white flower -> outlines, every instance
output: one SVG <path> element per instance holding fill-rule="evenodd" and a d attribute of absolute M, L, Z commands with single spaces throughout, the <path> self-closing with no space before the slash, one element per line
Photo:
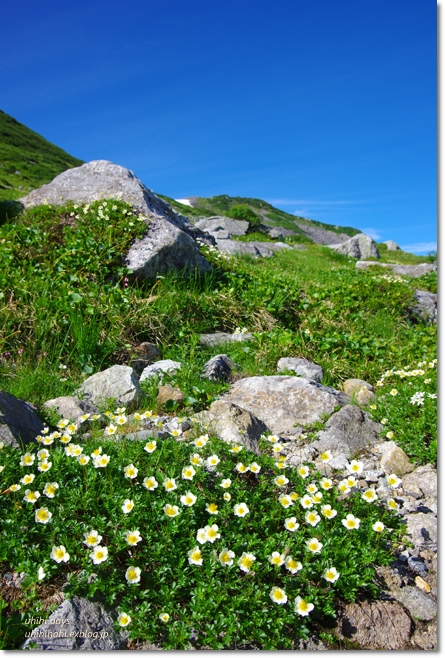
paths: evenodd
<path fill-rule="evenodd" d="M 156 441 L 152 440 L 154 441 L 147 442 L 145 446 L 144 445 L 144 450 L 148 452 L 148 453 L 152 453 L 156 449 L 157 443 L 156 445 Z"/>
<path fill-rule="evenodd" d="M 142 541 L 142 538 L 139 530 L 134 530 L 132 531 L 127 531 L 126 534 L 126 540 L 129 545 L 132 546 L 136 545 L 138 542 Z"/>
<path fill-rule="evenodd" d="M 285 556 L 281 554 L 277 551 L 274 551 L 268 558 L 269 562 L 275 566 L 282 566 L 284 563 Z"/>
<path fill-rule="evenodd" d="M 153 476 L 144 478 L 143 483 L 144 487 L 151 491 L 152 491 L 158 487 L 158 483 L 155 478 Z"/>
<path fill-rule="evenodd" d="M 105 561 L 108 557 L 108 551 L 107 547 L 106 547 L 98 545 L 94 546 L 93 552 L 89 554 L 89 556 L 92 560 L 94 565 L 95 564 L 99 564 Z"/>
<path fill-rule="evenodd" d="M 282 487 L 284 487 L 289 482 L 288 478 L 283 475 L 277 475 L 279 476 L 275 477 L 274 482 L 277 486 Z"/>
<path fill-rule="evenodd" d="M 320 459 L 324 462 L 327 463 L 331 461 L 333 457 L 332 453 L 328 450 L 327 450 L 319 455 Z"/>
<path fill-rule="evenodd" d="M 215 540 L 220 538 L 219 527 L 215 524 L 211 525 L 213 526 L 206 526 L 204 529 L 206 534 L 206 538 L 208 542 L 214 543 Z"/>
<path fill-rule="evenodd" d="M 102 536 L 98 534 L 97 530 L 91 530 L 88 532 L 84 533 L 84 539 L 83 543 L 90 548 L 92 548 L 99 544 L 102 539 Z"/>
<path fill-rule="evenodd" d="M 307 616 L 314 609 L 314 605 L 311 603 L 306 602 L 306 601 L 299 596 L 295 598 L 295 612 L 300 615 L 303 616 Z"/>
<path fill-rule="evenodd" d="M 239 503 L 241 504 L 236 504 L 234 507 L 234 514 L 239 517 L 243 517 L 245 516 L 249 513 L 249 509 L 245 503 Z"/>
<path fill-rule="evenodd" d="M 301 563 L 290 556 L 288 556 L 285 561 L 285 565 L 287 570 L 291 572 L 292 574 L 296 573 L 302 569 L 303 568 Z"/>
<path fill-rule="evenodd" d="M 331 567 L 327 569 L 326 569 L 323 575 L 323 578 L 329 582 L 334 583 L 338 579 L 340 575 L 337 571 L 335 567 Z"/>
<path fill-rule="evenodd" d="M 269 595 L 273 602 L 277 603 L 282 605 L 286 603 L 288 599 L 286 594 L 284 590 L 278 587 L 274 586 L 271 590 L 270 595 Z"/>
<path fill-rule="evenodd" d="M 50 454 L 48 450 L 47 449 L 43 449 L 39 451 L 38 452 L 37 454 L 38 460 L 44 460 L 48 459 Z"/>
<path fill-rule="evenodd" d="M 52 462 L 48 462 L 47 460 L 41 460 L 38 465 L 38 469 L 40 472 L 44 472 L 48 471 L 51 467 L 52 466 Z"/>
<path fill-rule="evenodd" d="M 163 485 L 166 491 L 172 491 L 176 489 L 177 487 L 175 480 L 176 479 L 170 478 L 166 478 L 163 483 Z"/>
<path fill-rule="evenodd" d="M 65 548 L 62 544 L 61 546 L 54 546 L 51 551 L 50 558 L 56 561 L 57 563 L 66 562 L 68 561 L 70 557 Z"/>
<path fill-rule="evenodd" d="M 167 623 L 170 619 L 170 615 L 167 613 L 160 613 L 158 617 L 163 623 Z"/>
<path fill-rule="evenodd" d="M 307 523 L 314 527 L 318 524 L 321 519 L 321 518 L 316 511 L 308 511 L 305 516 L 305 519 Z"/>
<path fill-rule="evenodd" d="M 134 584 L 140 582 L 141 570 L 139 567 L 130 566 L 126 571 L 125 575 L 126 579 L 129 584 Z"/>
<path fill-rule="evenodd" d="M 225 547 L 220 553 L 218 557 L 219 561 L 220 562 L 222 566 L 230 566 L 233 564 L 233 560 L 235 556 L 234 552 L 229 550 Z"/>
<path fill-rule="evenodd" d="M 378 498 L 376 493 L 374 489 L 370 488 L 363 492 L 362 497 L 363 500 L 370 503 L 374 502 Z"/>
<path fill-rule="evenodd" d="M 355 474 L 359 475 L 362 473 L 363 469 L 363 463 L 356 460 L 353 460 L 347 465 L 347 469 L 351 474 Z"/>
<path fill-rule="evenodd" d="M 35 521 L 39 523 L 45 524 L 49 522 L 52 516 L 52 513 L 46 508 L 40 508 L 35 510 Z"/>
<path fill-rule="evenodd" d="M 20 480 L 21 483 L 25 485 L 30 484 L 34 481 L 35 477 L 35 474 L 28 473 L 30 474 L 27 474 L 22 478 Z"/>
<path fill-rule="evenodd" d="M 121 509 L 122 509 L 123 512 L 127 514 L 127 513 L 131 512 L 134 507 L 134 501 L 129 499 L 125 499 L 123 504 Z"/>
<path fill-rule="evenodd" d="M 110 456 L 106 455 L 107 454 L 103 454 L 101 455 L 95 456 L 93 459 L 93 464 L 95 468 L 103 468 L 107 466 L 110 460 Z"/>
<path fill-rule="evenodd" d="M 124 468 L 124 473 L 125 477 L 129 479 L 133 479 L 137 477 L 138 471 L 138 469 L 132 464 L 130 464 L 125 467 Z"/>
<path fill-rule="evenodd" d="M 105 428 L 104 432 L 107 436 L 111 436 L 115 434 L 117 430 L 117 427 L 112 424 L 111 424 Z"/>
<path fill-rule="evenodd" d="M 385 527 L 383 523 L 379 521 L 377 521 L 372 525 L 372 529 L 376 532 L 381 532 L 383 531 Z"/>
<path fill-rule="evenodd" d="M 37 578 L 39 581 L 44 579 L 46 575 L 45 571 L 44 571 L 43 567 L 39 567 L 37 574 Z"/>
<path fill-rule="evenodd" d="M 203 559 L 202 554 L 198 546 L 196 546 L 196 547 L 189 551 L 188 554 L 188 560 L 191 565 L 196 565 L 201 566 L 203 562 Z"/>
<path fill-rule="evenodd" d="M 311 497 L 313 504 L 320 504 L 322 501 L 323 496 L 322 492 L 318 491 Z"/>
<path fill-rule="evenodd" d="M 196 472 L 192 465 L 188 466 L 187 466 L 182 469 L 182 477 L 183 479 L 192 480 Z"/>
<path fill-rule="evenodd" d="M 242 556 L 239 559 L 237 563 L 240 567 L 241 570 L 245 572 L 249 572 L 256 558 L 252 553 L 249 553 L 243 552 Z"/>
<path fill-rule="evenodd" d="M 249 471 L 249 467 L 240 462 L 235 466 L 235 468 L 236 470 L 241 473 L 244 473 Z"/>
<path fill-rule="evenodd" d="M 300 500 L 300 504 L 304 509 L 308 509 L 312 507 L 313 505 L 312 497 L 307 494 L 305 494 Z"/>
<path fill-rule="evenodd" d="M 221 487 L 225 489 L 229 488 L 231 486 L 232 482 L 233 481 L 229 478 L 225 479 L 223 479 L 220 484 Z"/>
<path fill-rule="evenodd" d="M 294 504 L 294 502 L 290 496 L 290 495 L 285 494 L 281 494 L 278 498 L 278 500 L 282 506 L 286 509 Z"/>
<path fill-rule="evenodd" d="M 320 482 L 320 484 L 321 488 L 327 491 L 333 487 L 333 482 L 331 479 L 324 477 Z"/>
<path fill-rule="evenodd" d="M 212 467 L 217 465 L 220 461 L 219 457 L 215 454 L 210 456 L 209 456 L 206 461 L 207 466 L 208 466 Z"/>
<path fill-rule="evenodd" d="M 250 464 L 248 468 L 249 468 L 251 472 L 255 473 L 259 473 L 261 469 L 261 465 L 260 467 L 256 462 L 254 462 Z"/>
<path fill-rule="evenodd" d="M 35 459 L 35 455 L 32 454 L 28 452 L 24 454 L 21 458 L 20 462 L 20 466 L 30 466 L 34 464 Z"/>
<path fill-rule="evenodd" d="M 304 479 L 308 477 L 310 475 L 310 471 L 308 466 L 302 465 L 298 467 L 297 471 L 301 478 L 302 477 Z"/>
<path fill-rule="evenodd" d="M 218 509 L 218 505 L 214 503 L 208 503 L 206 506 L 206 510 L 209 514 L 216 515 L 219 513 Z"/>
<path fill-rule="evenodd" d="M 131 618 L 127 613 L 123 612 L 118 616 L 118 623 L 121 627 L 125 627 L 129 625 L 131 622 Z"/>
<path fill-rule="evenodd" d="M 187 492 L 187 493 L 181 496 L 180 498 L 180 502 L 185 506 L 191 507 L 196 502 L 197 498 L 192 492 Z"/>
<path fill-rule="evenodd" d="M 334 508 L 333 510 L 331 506 L 332 505 L 328 504 L 321 507 L 321 512 L 325 517 L 329 519 L 334 518 L 337 514 L 337 512 Z"/>
<path fill-rule="evenodd" d="M 231 500 L 231 494 L 227 492 L 226 491 L 223 495 L 224 500 L 229 501 Z"/>
<path fill-rule="evenodd" d="M 29 490 L 25 490 L 25 495 L 23 499 L 26 502 L 30 502 L 28 503 L 34 504 L 40 496 L 40 495 L 39 491 L 32 491 L 28 489 Z"/>
<path fill-rule="evenodd" d="M 295 532 L 300 526 L 300 524 L 296 522 L 296 517 L 285 518 L 284 524 L 285 528 L 291 532 Z"/>
<path fill-rule="evenodd" d="M 397 389 L 393 389 L 390 391 L 390 395 L 392 396 L 396 396 L 398 393 Z"/>
<path fill-rule="evenodd" d="M 178 507 L 175 505 L 166 504 L 163 509 L 164 509 L 164 513 L 170 518 L 173 518 L 179 515 L 180 511 Z"/>
<path fill-rule="evenodd" d="M 352 514 L 348 514 L 345 519 L 342 520 L 342 523 L 347 530 L 358 529 L 360 524 L 360 519 L 359 519 Z"/>
<path fill-rule="evenodd" d="M 393 488 L 398 488 L 402 481 L 394 474 L 392 474 L 387 476 L 387 483 Z"/>
<path fill-rule="evenodd" d="M 199 466 L 202 464 L 203 460 L 203 459 L 199 454 L 195 453 L 190 457 L 190 461 L 193 466 Z"/>
<path fill-rule="evenodd" d="M 323 543 L 322 545 L 317 538 L 312 538 L 306 541 L 306 547 L 309 552 L 315 553 L 319 553 L 323 547 Z"/>
<path fill-rule="evenodd" d="M 196 538 L 199 543 L 202 544 L 206 543 L 208 540 L 206 528 L 202 528 L 198 529 Z"/>

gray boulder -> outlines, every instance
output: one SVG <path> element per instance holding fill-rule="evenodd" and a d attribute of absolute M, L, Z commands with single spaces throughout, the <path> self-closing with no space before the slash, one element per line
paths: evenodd
<path fill-rule="evenodd" d="M 332 415 L 326 424 L 324 429 L 318 432 L 316 441 L 311 444 L 320 452 L 330 450 L 334 456 L 341 455 L 350 458 L 368 446 L 378 442 L 381 429 L 381 425 L 371 420 L 369 416 L 356 406 L 347 405 Z"/>
<path fill-rule="evenodd" d="M 364 380 L 358 379 L 352 378 L 354 379 L 348 379 L 343 382 L 342 388 L 344 392 L 351 396 L 356 395 L 359 391 L 363 390 L 367 390 L 373 392 L 375 388 L 370 384 Z"/>
<path fill-rule="evenodd" d="M 236 367 L 240 368 L 225 354 L 219 354 L 214 357 L 205 363 L 201 377 L 214 381 L 220 380 L 229 381 L 233 371 Z"/>
<path fill-rule="evenodd" d="M 393 273 L 401 275 L 410 276 L 416 278 L 418 278 L 431 271 L 437 271 L 437 265 L 429 263 L 421 263 L 417 265 L 406 265 L 383 263 L 372 261 L 364 261 L 356 261 L 356 269 L 366 269 L 369 267 L 377 266 L 392 270 Z"/>
<path fill-rule="evenodd" d="M 274 434 L 284 433 L 295 434 L 297 425 L 306 425 L 320 420 L 322 414 L 332 414 L 336 406 L 348 404 L 349 397 L 336 390 L 302 378 L 291 376 L 256 376 L 242 379 L 235 383 L 228 392 L 222 398 L 248 411 L 264 422 Z"/>
<path fill-rule="evenodd" d="M 160 383 L 163 378 L 163 374 L 167 373 L 172 374 L 181 368 L 181 363 L 168 359 L 164 360 L 156 361 L 156 362 L 146 367 L 143 371 L 140 377 L 140 382 L 144 381 L 148 379 L 153 378 L 157 373 Z"/>
<path fill-rule="evenodd" d="M 233 255 L 249 255 L 256 258 L 261 257 L 269 257 L 273 255 L 273 250 L 269 248 L 269 243 L 259 242 L 251 241 L 253 242 L 244 242 L 225 239 L 225 240 L 216 240 L 217 247 L 221 252 Z"/>
<path fill-rule="evenodd" d="M 433 619 L 437 616 L 437 604 L 432 598 L 418 588 L 411 586 L 405 586 L 405 587 L 392 591 L 394 598 L 407 608 L 410 614 L 414 619 L 424 621 L 429 621 Z"/>
<path fill-rule="evenodd" d="M 40 434 L 44 428 L 44 424 L 37 414 L 34 406 L 30 403 L 19 399 L 5 391 L 0 391 L 0 441 L 17 448 L 22 447 L 35 440 L 36 436 Z"/>
<path fill-rule="evenodd" d="M 76 394 L 81 395 L 89 402 L 95 405 L 99 405 L 104 403 L 109 399 L 114 399 L 118 405 L 131 405 L 135 403 L 143 397 L 136 375 L 133 369 L 128 366 L 120 365 L 116 365 L 106 370 L 95 374 L 85 380 L 77 390 Z"/>
<path fill-rule="evenodd" d="M 75 596 L 71 599 L 66 600 L 52 613 L 45 623 L 35 627 L 30 627 L 28 637 L 19 649 L 23 650 L 30 649 L 30 642 L 37 643 L 36 650 L 118 650 L 127 648 L 127 633 L 115 631 L 113 618 L 118 616 L 106 611 L 99 603 L 90 601 L 86 599 Z"/>
<path fill-rule="evenodd" d="M 301 377 L 321 383 L 323 378 L 323 371 L 322 367 L 304 358 L 299 358 L 286 357 L 279 359 L 277 365 L 277 372 L 289 371 L 293 371 Z"/>
<path fill-rule="evenodd" d="M 384 601 L 375 601 L 373 602 L 351 603 L 346 606 L 345 610 L 338 621 L 337 633 L 340 639 L 346 638 L 359 645 L 360 649 L 371 650 L 401 650 L 410 648 L 408 644 L 410 639 L 412 622 L 408 615 L 399 603 Z"/>
<path fill-rule="evenodd" d="M 419 320 L 429 325 L 435 324 L 437 321 L 437 295 L 423 290 L 415 290 L 414 295 L 416 303 L 411 312 L 414 319 Z"/>
<path fill-rule="evenodd" d="M 431 464 L 427 464 L 418 467 L 411 473 L 402 478 L 402 485 L 405 493 L 418 497 L 431 498 L 437 498 L 437 472 Z"/>
<path fill-rule="evenodd" d="M 132 269 L 135 275 L 142 278 L 152 278 L 171 269 L 197 269 L 202 272 L 208 271 L 211 267 L 200 253 L 195 239 L 199 238 L 207 244 L 216 243 L 212 238 L 191 224 L 188 219 L 172 209 L 169 204 L 158 197 L 141 182 L 132 171 L 104 160 L 96 160 L 66 171 L 59 175 L 50 183 L 20 199 L 21 203 L 26 207 L 47 203 L 59 205 L 69 200 L 84 203 L 102 199 L 121 197 L 147 218 L 147 234 L 133 244 L 125 259 L 127 266 Z"/>
<path fill-rule="evenodd" d="M 376 243 L 367 235 L 362 233 L 354 236 L 348 240 L 340 244 L 330 246 L 333 250 L 340 254 L 342 254 L 354 259 L 373 258 L 380 258 Z"/>
<path fill-rule="evenodd" d="M 387 247 L 387 250 L 390 251 L 395 251 L 400 250 L 400 246 L 398 244 L 391 240 L 388 240 L 383 242 Z"/>
<path fill-rule="evenodd" d="M 412 513 L 407 515 L 407 520 L 406 533 L 416 548 L 434 548 L 437 544 L 437 517 L 432 513 L 417 512 L 419 513 Z"/>
<path fill-rule="evenodd" d="M 83 414 L 96 414 L 100 412 L 95 406 L 86 400 L 79 400 L 78 398 L 71 396 L 64 396 L 46 401 L 43 406 L 47 408 L 53 408 L 60 414 L 62 418 L 69 419 L 77 423 Z"/>
<path fill-rule="evenodd" d="M 222 440 L 228 443 L 242 444 L 249 450 L 260 455 L 259 442 L 261 436 L 268 428 L 265 423 L 248 411 L 226 400 L 220 399 L 212 403 L 208 410 L 195 414 L 195 417 L 199 422 L 212 431 Z"/>
<path fill-rule="evenodd" d="M 240 342 L 252 339 L 252 334 L 248 332 L 244 332 L 234 333 L 230 334 L 225 332 L 216 332 L 212 334 L 201 334 L 199 338 L 199 344 L 208 347 L 213 347 L 219 345 L 235 342 Z"/>
<path fill-rule="evenodd" d="M 214 233 L 220 231 L 226 231 L 231 235 L 242 236 L 246 235 L 249 228 L 249 221 L 233 219 L 225 216 L 210 216 L 212 217 L 202 218 L 195 222 L 195 226 L 203 231 Z"/>

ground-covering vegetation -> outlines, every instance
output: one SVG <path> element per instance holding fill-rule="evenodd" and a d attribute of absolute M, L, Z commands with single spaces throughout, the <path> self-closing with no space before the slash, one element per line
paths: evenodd
<path fill-rule="evenodd" d="M 273 437 L 263 437 L 263 456 L 233 449 L 196 426 L 185 441 L 179 428 L 165 440 L 137 442 L 124 439 L 146 417 L 160 413 L 155 382 L 143 386 L 147 397 L 135 416 L 124 409 L 109 408 L 108 431 L 90 416 L 78 428 L 46 414 L 48 428 L 38 445 L 19 452 L 5 446 L 0 453 L 2 503 L 2 566 L 26 574 L 22 599 L 15 603 L 17 616 L 3 637 L 4 647 L 18 646 L 25 612 L 48 614 L 41 607 L 43 588 L 69 578 L 65 593 L 95 596 L 119 609 L 121 622 L 135 639 L 155 641 L 165 648 L 224 647 L 279 649 L 295 647 L 313 623 L 323 628 L 338 599 L 351 600 L 360 592 L 374 593 L 372 565 L 388 563 L 399 534 L 398 516 L 356 487 L 329 486 L 322 472 L 285 468 Z M 248 329 L 253 339 L 224 346 L 224 350 L 240 367 L 240 375 L 276 374 L 276 361 L 283 356 L 302 356 L 322 365 L 325 373 L 323 383 L 337 388 L 349 377 L 363 378 L 376 386 L 376 400 L 366 409 L 382 426 L 382 436 L 394 439 L 417 464 L 435 461 L 436 328 L 412 321 L 413 289 L 435 290 L 438 281 L 433 273 L 417 280 L 391 275 L 384 269 L 356 270 L 354 262 L 319 245 L 307 244 L 305 251 L 287 250 L 268 259 L 232 258 L 204 246 L 202 251 L 215 267 L 208 275 L 171 272 L 145 284 L 135 280 L 122 259 L 129 246 L 145 229 L 144 219 L 118 198 L 83 205 L 43 206 L 31 209 L 0 226 L 0 298 L 0 388 L 40 406 L 50 398 L 71 394 L 86 375 L 127 360 L 133 347 L 144 340 L 157 343 L 164 357 L 180 361 L 187 366 L 166 379 L 181 388 L 187 397 L 171 411 L 185 417 L 206 406 L 229 385 L 201 379 L 202 364 L 222 350 L 199 345 L 199 334 Z M 388 252 L 385 256 L 406 263 L 404 253 Z M 89 423 L 89 437 L 79 437 Z"/>

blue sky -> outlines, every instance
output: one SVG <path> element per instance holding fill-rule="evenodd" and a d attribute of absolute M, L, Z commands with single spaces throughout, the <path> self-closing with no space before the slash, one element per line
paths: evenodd
<path fill-rule="evenodd" d="M 149 188 L 175 198 L 223 194 L 262 198 L 285 210 L 324 222 L 360 228 L 379 241 L 393 239 L 409 251 L 425 253 L 436 248 L 437 195 L 436 112 L 436 3 L 431 0 L 230 0 L 215 2 L 200 0 L 91 0 L 74 2 L 16 0 L 2 8 L 2 44 L 0 108 L 73 155 L 85 160 L 107 159 L 132 169 Z"/>

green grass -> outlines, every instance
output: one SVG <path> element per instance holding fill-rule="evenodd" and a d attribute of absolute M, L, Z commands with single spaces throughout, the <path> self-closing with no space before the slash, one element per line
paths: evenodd
<path fill-rule="evenodd" d="M 0 110 L 0 201 L 16 199 L 25 195 L 44 184 L 49 182 L 56 176 L 67 169 L 81 165 L 83 161 L 73 157 L 17 121 L 12 117 Z M 0 206 L 0 219 L 2 210 Z"/>

